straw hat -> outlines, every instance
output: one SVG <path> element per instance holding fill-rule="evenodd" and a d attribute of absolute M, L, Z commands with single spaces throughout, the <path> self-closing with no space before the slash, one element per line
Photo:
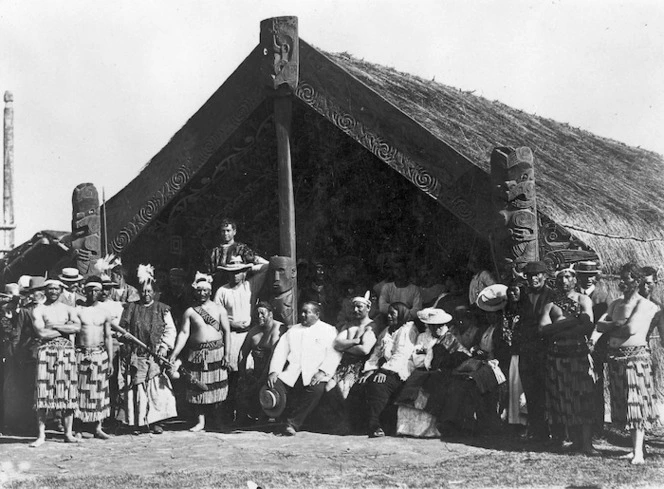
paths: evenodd
<path fill-rule="evenodd" d="M 453 319 L 451 315 L 446 312 L 442 309 L 436 308 L 426 308 L 417 312 L 417 315 L 420 320 L 421 321 L 426 324 L 445 324 Z"/>
<path fill-rule="evenodd" d="M 277 382 L 273 388 L 266 385 L 262 386 L 259 392 L 259 401 L 263 410 L 268 417 L 276 418 L 280 416 L 285 409 L 287 400 L 286 391 L 283 383 Z"/>
<path fill-rule="evenodd" d="M 577 274 L 599 275 L 600 271 L 598 263 L 594 261 L 581 261 L 574 264 L 574 269 Z"/>
<path fill-rule="evenodd" d="M 84 278 L 79 272 L 78 268 L 63 268 L 61 273 L 58 277 L 61 281 L 66 282 L 78 282 Z"/>
<path fill-rule="evenodd" d="M 252 264 L 245 263 L 241 260 L 243 259 L 239 256 L 234 256 L 230 258 L 227 264 L 223 265 L 217 267 L 217 269 L 222 270 L 228 272 L 239 272 L 246 271 L 252 268 Z"/>
<path fill-rule="evenodd" d="M 494 284 L 483 289 L 478 296 L 476 303 L 481 310 L 488 312 L 495 312 L 504 308 L 507 303 L 507 286 L 502 284 Z"/>

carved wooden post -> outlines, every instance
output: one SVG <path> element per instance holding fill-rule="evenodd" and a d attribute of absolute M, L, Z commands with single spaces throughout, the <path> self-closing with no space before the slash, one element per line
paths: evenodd
<path fill-rule="evenodd" d="M 537 220 L 533 154 L 529 147 L 512 148 L 508 147 L 495 147 L 491 155 L 491 177 L 497 221 L 493 237 L 493 242 L 497 264 L 501 274 L 511 275 L 511 270 L 521 271 L 526 262 L 538 261 Z"/>
<path fill-rule="evenodd" d="M 274 116 L 277 145 L 279 184 L 280 254 L 296 260 L 296 244 L 295 211 L 292 177 L 290 142 L 292 111 L 292 97 L 298 83 L 299 71 L 299 50 L 298 21 L 297 17 L 289 16 L 266 19 L 261 22 L 260 42 L 264 56 L 261 70 L 264 82 L 274 99 Z M 296 322 L 298 309 L 295 300 L 297 293 L 295 288 L 294 295 L 292 325 Z"/>
<path fill-rule="evenodd" d="M 4 95 L 5 106 L 4 113 L 4 167 L 3 206 L 3 223 L 1 227 L 3 232 L 2 251 L 6 253 L 14 248 L 14 233 L 15 227 L 14 218 L 13 195 L 14 133 L 13 121 L 14 123 L 13 96 L 11 92 L 6 91 Z"/>
<path fill-rule="evenodd" d="M 99 201 L 98 191 L 92 183 L 82 183 L 75 188 L 72 195 L 72 246 L 75 256 L 76 266 L 81 274 L 86 276 L 92 273 L 94 264 L 101 254 L 100 244 L 101 233 Z"/>

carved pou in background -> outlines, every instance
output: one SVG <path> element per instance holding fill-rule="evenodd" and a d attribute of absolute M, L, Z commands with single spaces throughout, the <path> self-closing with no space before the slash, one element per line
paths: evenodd
<path fill-rule="evenodd" d="M 493 242 L 497 263 L 501 273 L 509 276 L 512 269 L 520 272 L 525 263 L 538 260 L 536 196 L 533 157 L 532 151 L 527 147 L 512 148 L 508 147 L 496 147 L 492 152 L 490 161 L 491 171 L 491 179 L 494 196 L 493 202 L 497 213 L 493 237 Z"/>
<path fill-rule="evenodd" d="M 84 183 L 78 185 L 74 190 L 72 196 L 72 248 L 74 255 L 75 265 L 83 276 L 93 273 L 93 265 L 101 254 L 101 226 L 98 191 L 92 183 Z"/>
<path fill-rule="evenodd" d="M 275 90 L 285 84 L 293 91 L 297 88 L 299 72 L 299 51 L 298 18 L 293 16 L 266 19 L 261 22 L 260 43 L 265 58 L 261 69 L 265 85 Z"/>

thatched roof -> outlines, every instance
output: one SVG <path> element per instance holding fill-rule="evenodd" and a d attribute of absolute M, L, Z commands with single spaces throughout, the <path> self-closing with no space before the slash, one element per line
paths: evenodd
<path fill-rule="evenodd" d="M 526 113 L 495 101 L 386 67 L 359 60 L 346 54 L 325 53 L 330 58 L 428 130 L 488 173 L 489 157 L 493 147 L 503 145 L 531 147 L 536 158 L 537 197 L 539 210 L 570 231 L 597 252 L 605 263 L 614 266 L 633 258 L 641 263 L 664 263 L 664 208 L 660 205 L 664 184 L 664 160 L 661 155 L 639 148 L 635 148 L 550 119 Z"/>
<path fill-rule="evenodd" d="M 487 234 L 486 207 L 490 200 L 489 179 L 489 156 L 494 146 L 530 146 L 535 154 L 538 208 L 541 213 L 566 228 L 597 252 L 607 267 L 614 270 L 629 258 L 644 263 L 664 263 L 664 210 L 658 207 L 664 161 L 660 155 L 594 135 L 586 131 L 511 108 L 501 103 L 341 54 L 325 53 L 300 40 L 300 85 L 295 96 L 440 202 L 478 232 Z M 261 48 L 257 47 L 199 110 L 128 186 L 107 202 L 108 243 L 111 250 L 121 252 L 158 214 L 224 144 L 232 134 L 265 99 L 267 93 L 260 84 Z"/>

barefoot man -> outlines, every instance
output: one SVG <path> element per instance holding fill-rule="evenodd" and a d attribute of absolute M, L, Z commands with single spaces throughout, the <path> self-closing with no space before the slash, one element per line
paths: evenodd
<path fill-rule="evenodd" d="M 186 344 L 190 349 L 184 365 L 198 381 L 207 386 L 207 390 L 203 391 L 190 384 L 187 388 L 186 395 L 187 401 L 195 406 L 198 416 L 198 423 L 189 430 L 195 432 L 202 431 L 206 424 L 206 415 L 212 415 L 220 403 L 226 399 L 228 392 L 228 377 L 227 370 L 230 360 L 230 329 L 228 317 L 225 309 L 210 300 L 213 279 L 211 275 L 197 273 L 193 284 L 194 294 L 197 305 L 186 310 L 182 319 L 182 328 L 178 335 L 175 347 L 169 359 L 173 363 Z"/>
<path fill-rule="evenodd" d="M 538 330 L 547 341 L 546 372 L 546 414 L 555 441 L 562 445 L 565 427 L 573 440 L 573 447 L 587 455 L 598 454 L 592 445 L 592 427 L 597 415 L 594 402 L 594 392 L 596 380 L 587 340 L 593 329 L 593 317 L 592 302 L 590 298 L 576 291 L 576 271 L 570 267 L 556 272 L 557 292 L 544 307 Z"/>
<path fill-rule="evenodd" d="M 105 440 L 110 437 L 102 430 L 102 421 L 110 415 L 109 377 L 113 374 L 113 343 L 111 331 L 112 318 L 105 307 L 98 301 L 102 290 L 102 281 L 100 277 L 91 276 L 85 282 L 84 291 L 86 298 L 86 306 L 77 308 L 78 317 L 82 326 L 76 340 L 76 358 L 78 365 L 78 386 L 79 396 L 76 417 L 84 423 L 95 423 L 94 436 Z"/>
<path fill-rule="evenodd" d="M 65 286 L 58 280 L 46 280 L 45 285 L 46 302 L 35 307 L 32 312 L 32 322 L 35 335 L 38 339 L 37 354 L 37 368 L 35 402 L 38 419 L 38 438 L 29 446 L 37 447 L 45 443 L 45 424 L 48 413 L 57 410 L 63 411 L 65 428 L 65 442 L 74 443 L 78 440 L 72 434 L 73 414 L 78 405 L 78 375 L 75 350 L 68 336 L 80 332 L 80 322 L 74 308 L 57 301 Z"/>
<path fill-rule="evenodd" d="M 651 322 L 658 309 L 656 305 L 638 293 L 639 286 L 644 277 L 642 269 L 634 264 L 628 263 L 622 267 L 620 286 L 624 296 L 611 303 L 607 311 L 597 323 L 597 330 L 608 335 L 610 389 L 612 422 L 631 431 L 633 450 L 626 457 L 635 465 L 644 464 L 644 454 L 643 450 L 645 431 L 658 422 L 655 404 L 651 360 L 646 338 Z"/>

